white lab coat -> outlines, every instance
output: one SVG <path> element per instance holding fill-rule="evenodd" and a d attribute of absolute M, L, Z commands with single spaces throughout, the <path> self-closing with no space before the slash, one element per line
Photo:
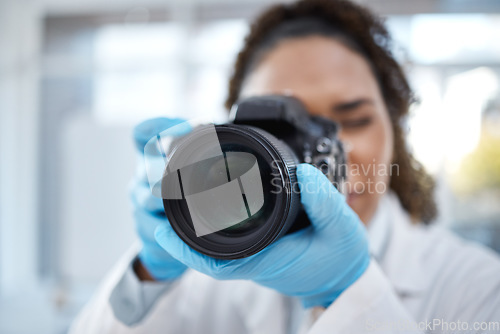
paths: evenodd
<path fill-rule="evenodd" d="M 136 253 L 128 254 L 109 275 L 96 294 L 73 323 L 70 334 L 129 333 L 197 333 L 210 334 L 233 333 L 277 334 L 286 333 L 404 333 L 408 332 L 457 333 L 500 333 L 500 261 L 498 256 L 488 249 L 459 239 L 443 228 L 412 223 L 393 193 L 384 196 L 368 229 L 372 259 L 367 271 L 328 308 L 303 310 L 299 301 L 249 281 L 219 281 L 190 269 L 176 282 L 168 284 L 139 282 L 129 266 Z M 139 322 L 130 327 L 122 323 L 117 317 L 129 323 Z"/>

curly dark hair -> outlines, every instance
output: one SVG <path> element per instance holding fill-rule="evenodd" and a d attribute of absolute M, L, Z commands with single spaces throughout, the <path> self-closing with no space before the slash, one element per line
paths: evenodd
<path fill-rule="evenodd" d="M 228 110 L 238 100 L 243 83 L 248 73 L 254 66 L 256 58 L 260 59 L 263 52 L 272 48 L 276 43 L 270 43 L 269 39 L 277 29 L 293 21 L 315 18 L 327 23 L 336 31 L 338 36 L 331 36 L 362 55 L 369 63 L 379 84 L 391 120 L 394 137 L 393 156 L 390 187 L 398 196 L 403 207 L 410 215 L 413 220 L 429 223 L 437 216 L 437 210 L 433 193 L 435 182 L 420 163 L 412 155 L 408 149 L 402 124 L 409 112 L 410 105 L 416 101 L 403 71 L 392 55 L 392 40 L 382 20 L 366 8 L 346 0 L 302 0 L 291 4 L 276 4 L 261 13 L 252 24 L 242 49 L 238 54 L 229 85 L 229 92 L 225 105 Z M 282 34 L 283 38 L 297 38 L 305 35 L 286 36 Z"/>

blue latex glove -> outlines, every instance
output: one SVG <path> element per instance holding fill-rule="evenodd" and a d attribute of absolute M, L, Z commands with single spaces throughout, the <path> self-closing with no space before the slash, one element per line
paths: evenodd
<path fill-rule="evenodd" d="M 344 198 L 321 172 L 310 164 L 300 164 L 297 169 L 297 175 L 301 192 L 301 201 L 312 224 L 307 228 L 281 238 L 260 252 L 247 258 L 235 260 L 224 260 L 212 258 L 199 253 L 188 246 L 178 237 L 169 224 L 163 224 L 158 227 L 155 234 L 156 239 L 161 246 L 175 258 L 194 269 L 218 279 L 249 279 L 286 295 L 299 297 L 305 307 L 321 306 L 327 307 L 346 289 L 362 275 L 368 266 L 370 259 L 365 227 L 357 216 L 346 203 Z"/>
<path fill-rule="evenodd" d="M 187 268 L 184 264 L 178 261 L 168 254 L 156 241 L 154 235 L 156 228 L 161 225 L 169 225 L 163 209 L 163 204 L 161 199 L 153 196 L 147 179 L 144 161 L 144 147 L 149 140 L 164 130 L 182 122 L 182 119 L 155 118 L 144 122 L 136 126 L 133 133 L 136 146 L 139 151 L 139 159 L 137 176 L 133 181 L 131 187 L 131 197 L 133 208 L 133 213 L 136 225 L 137 232 L 142 242 L 143 246 L 139 254 L 139 258 L 143 265 L 156 280 L 172 280 L 178 278 Z"/>

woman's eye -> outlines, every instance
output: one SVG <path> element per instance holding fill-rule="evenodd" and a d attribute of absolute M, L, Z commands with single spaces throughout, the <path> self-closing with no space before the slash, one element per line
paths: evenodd
<path fill-rule="evenodd" d="M 367 117 L 358 119 L 350 120 L 345 120 L 340 122 L 342 128 L 360 128 L 368 125 L 371 124 L 372 120 L 372 118 L 370 117 Z"/>

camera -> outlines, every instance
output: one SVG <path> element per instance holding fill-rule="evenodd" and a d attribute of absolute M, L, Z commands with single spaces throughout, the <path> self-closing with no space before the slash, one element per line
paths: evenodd
<path fill-rule="evenodd" d="M 329 119 L 310 115 L 299 100 L 290 96 L 270 95 L 246 98 L 237 102 L 231 110 L 229 122 L 225 124 L 196 127 L 184 135 L 173 140 L 165 152 L 168 161 L 161 183 L 161 189 L 165 213 L 173 229 L 184 242 L 200 253 L 219 259 L 235 259 L 247 257 L 257 253 L 282 236 L 306 227 L 310 224 L 300 202 L 300 194 L 297 182 L 296 166 L 302 162 L 311 163 L 322 171 L 338 189 L 346 175 L 346 159 L 342 144 L 338 138 L 338 125 Z"/>

